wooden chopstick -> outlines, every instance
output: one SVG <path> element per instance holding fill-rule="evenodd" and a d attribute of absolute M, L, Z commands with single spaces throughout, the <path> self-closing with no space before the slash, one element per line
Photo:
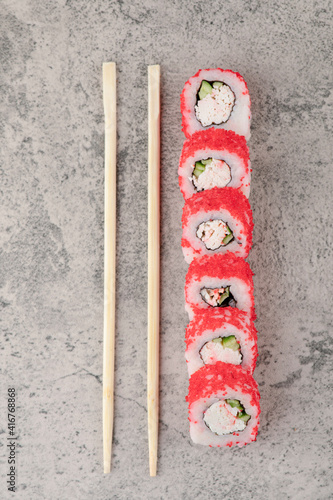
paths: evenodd
<path fill-rule="evenodd" d="M 157 464 L 158 434 L 159 406 L 159 324 L 160 302 L 160 65 L 148 66 L 148 347 L 147 370 L 147 393 L 148 415 L 149 462 L 150 476 L 156 476 Z"/>
<path fill-rule="evenodd" d="M 103 439 L 104 473 L 110 473 L 111 465 L 114 407 L 114 362 L 115 340 L 115 294 L 116 272 L 116 63 L 103 63 L 103 95 L 105 119 L 105 212 L 104 235 L 104 329 L 103 352 Z"/>

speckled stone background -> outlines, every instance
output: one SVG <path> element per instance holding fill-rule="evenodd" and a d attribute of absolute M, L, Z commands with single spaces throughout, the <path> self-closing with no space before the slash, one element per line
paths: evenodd
<path fill-rule="evenodd" d="M 328 0 L 254 1 L 231 0 L 202 2 L 187 0 L 157 1 L 1 0 L 1 177 L 0 181 L 1 315 L 0 498 L 77 500 L 136 499 L 274 499 L 325 500 L 333 497 L 330 463 L 332 456 L 331 428 L 332 366 L 331 310 L 332 304 L 332 195 L 333 181 L 331 136 L 331 9 Z M 218 66 L 239 71 L 247 80 L 252 100 L 253 121 L 250 147 L 253 170 L 251 201 L 255 220 L 254 244 L 249 260 L 254 272 L 260 357 L 255 375 L 262 395 L 262 422 L 257 442 L 243 449 L 207 449 L 190 443 L 185 398 L 188 383 L 184 355 L 184 328 L 188 320 L 183 308 L 183 290 L 186 268 L 180 248 L 182 199 L 177 182 L 177 164 L 183 141 L 178 97 L 186 80 L 200 68 Z M 158 477 L 148 477 L 146 390 L 147 201 L 147 65 L 158 63 L 162 69 L 162 258 L 161 411 Z M 115 416 L 112 474 L 102 475 L 103 207 L 104 119 L 102 101 L 102 62 L 110 60 L 118 63 L 118 225 L 117 260 L 118 284 Z M 6 393 L 9 385 L 17 388 L 19 441 L 17 494 L 6 491 L 7 453 Z"/>

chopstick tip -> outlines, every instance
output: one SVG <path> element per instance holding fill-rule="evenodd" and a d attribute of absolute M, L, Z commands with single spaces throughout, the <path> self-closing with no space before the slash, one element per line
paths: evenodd
<path fill-rule="evenodd" d="M 157 473 L 157 463 L 155 462 L 151 463 L 150 464 L 150 477 L 156 477 Z"/>
<path fill-rule="evenodd" d="M 109 67 L 109 68 L 117 66 L 116 65 L 116 63 L 114 62 L 103 62 L 103 68 L 105 68 L 105 69 Z"/>
<path fill-rule="evenodd" d="M 109 461 L 105 462 L 104 463 L 104 473 L 107 474 L 111 472 L 111 462 Z"/>

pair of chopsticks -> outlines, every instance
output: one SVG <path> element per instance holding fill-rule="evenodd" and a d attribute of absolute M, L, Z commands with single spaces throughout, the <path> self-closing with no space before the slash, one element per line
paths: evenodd
<path fill-rule="evenodd" d="M 156 476 L 157 462 L 158 432 L 159 400 L 159 320 L 160 298 L 160 65 L 148 66 L 148 212 L 148 343 L 147 376 L 148 431 L 149 449 L 149 460 L 150 476 Z M 110 473 L 111 462 L 114 410 L 114 363 L 115 341 L 116 253 L 116 63 L 103 63 L 103 95 L 105 118 L 105 183 L 104 272 L 104 332 L 103 355 L 103 439 L 104 473 Z"/>

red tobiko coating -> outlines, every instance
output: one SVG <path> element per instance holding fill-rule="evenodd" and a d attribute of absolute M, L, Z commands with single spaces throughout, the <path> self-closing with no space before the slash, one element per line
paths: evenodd
<path fill-rule="evenodd" d="M 241 279 L 253 290 L 253 278 L 252 280 L 253 273 L 248 263 L 242 258 L 234 255 L 229 252 L 223 255 L 219 254 L 211 256 L 204 256 L 199 259 L 194 259 L 189 266 L 188 272 L 186 278 L 186 285 L 194 280 L 197 280 L 203 276 L 207 276 L 226 279 L 233 277 Z M 185 294 L 186 292 L 186 286 L 185 287 Z"/>
<path fill-rule="evenodd" d="M 192 215 L 202 211 L 208 212 L 209 211 L 229 210 L 231 215 L 239 220 L 244 227 L 246 232 L 252 235 L 253 225 L 253 220 L 251 207 L 249 202 L 245 195 L 237 189 L 230 187 L 221 188 L 215 187 L 209 190 L 196 193 L 185 202 L 182 219 L 182 227 L 188 224 Z"/>
<path fill-rule="evenodd" d="M 226 150 L 231 153 L 235 154 L 244 161 L 245 169 L 246 173 L 248 171 L 249 151 L 245 138 L 237 134 L 233 131 L 221 129 L 211 128 L 209 129 L 195 132 L 189 139 L 185 140 L 180 159 L 180 166 L 182 166 L 186 159 L 194 154 L 198 150 Z"/>
<path fill-rule="evenodd" d="M 259 408 L 260 395 L 258 389 L 258 385 L 251 375 L 246 372 L 240 365 L 231 365 L 223 362 L 219 362 L 214 365 L 206 365 L 191 375 L 189 386 L 189 392 L 186 400 L 190 405 L 200 399 L 205 398 L 209 398 L 215 393 L 222 391 L 233 390 L 238 391 L 242 394 L 247 394 L 251 396 L 250 405 Z"/>
<path fill-rule="evenodd" d="M 194 317 L 187 327 L 186 332 L 185 341 L 188 347 L 192 343 L 203 333 L 208 330 L 213 332 L 218 329 L 220 329 L 222 324 L 229 324 L 234 326 L 238 329 L 247 331 L 251 339 L 257 342 L 257 331 L 253 322 L 251 319 L 249 314 L 236 308 L 229 308 L 221 309 L 211 308 L 213 309 L 197 310 Z"/>

